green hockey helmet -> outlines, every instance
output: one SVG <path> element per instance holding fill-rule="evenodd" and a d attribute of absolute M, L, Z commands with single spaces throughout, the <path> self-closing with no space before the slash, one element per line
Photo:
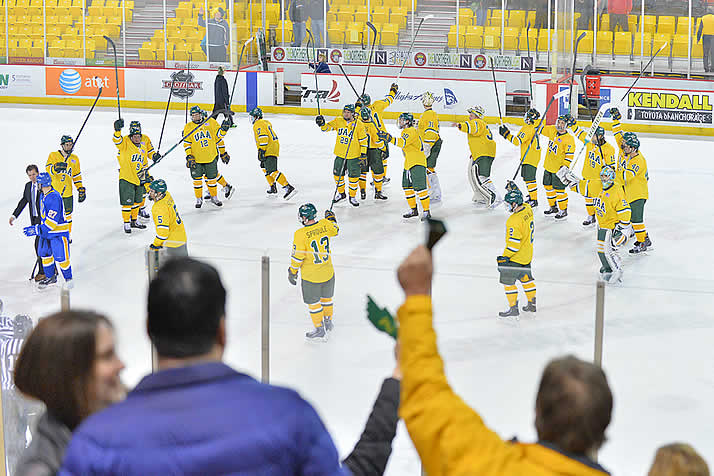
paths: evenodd
<path fill-rule="evenodd" d="M 538 110 L 534 108 L 531 108 L 526 112 L 524 120 L 526 124 L 533 124 L 540 118 L 540 114 Z"/>
<path fill-rule="evenodd" d="M 137 134 L 141 135 L 142 133 L 141 129 L 141 125 L 139 121 L 131 121 L 129 127 L 129 136 L 131 136 Z"/>
<path fill-rule="evenodd" d="M 364 122 L 371 122 L 372 118 L 371 111 L 367 106 L 361 108 L 360 113 L 361 120 Z"/>
<path fill-rule="evenodd" d="M 405 112 L 401 113 L 398 119 L 399 126 L 400 128 L 411 127 L 414 125 L 414 118 L 412 113 L 408 112 Z"/>
<path fill-rule="evenodd" d="M 197 121 L 192 117 L 196 114 L 197 114 L 202 118 L 204 113 L 204 111 L 198 106 L 192 106 L 190 110 L 190 114 L 193 121 L 196 122 L 200 122 L 201 120 L 202 119 L 197 119 L 199 120 Z"/>
<path fill-rule="evenodd" d="M 300 206 L 298 212 L 298 216 L 299 220 L 303 223 L 307 221 L 315 219 L 317 214 L 317 210 L 315 206 L 311 203 L 307 203 Z"/>
<path fill-rule="evenodd" d="M 371 103 L 371 98 L 369 94 L 368 94 L 365 93 L 360 96 L 360 101 L 363 106 L 369 106 Z"/>
<path fill-rule="evenodd" d="M 631 132 L 624 132 L 623 135 L 623 140 L 624 144 L 630 147 L 635 150 L 638 150 L 640 146 L 640 142 L 635 133 Z"/>
<path fill-rule="evenodd" d="M 167 186 L 164 180 L 162 179 L 157 179 L 153 181 L 152 181 L 149 187 L 149 188 L 157 193 L 163 194 L 167 192 Z"/>
<path fill-rule="evenodd" d="M 356 109 L 354 104 L 347 104 L 343 107 L 343 111 L 348 111 L 354 114 L 356 113 Z"/>
<path fill-rule="evenodd" d="M 253 123 L 257 120 L 263 118 L 263 114 L 262 110 L 258 107 L 254 107 L 249 113 L 249 114 L 251 118 L 251 122 Z"/>
<path fill-rule="evenodd" d="M 519 205 L 523 204 L 524 201 L 522 192 L 517 188 L 512 188 L 505 194 L 504 201 L 509 204 L 510 204 L 512 209 Z"/>
<path fill-rule="evenodd" d="M 60 144 L 63 145 L 69 143 L 73 143 L 73 138 L 69 135 L 63 135 L 61 138 Z"/>

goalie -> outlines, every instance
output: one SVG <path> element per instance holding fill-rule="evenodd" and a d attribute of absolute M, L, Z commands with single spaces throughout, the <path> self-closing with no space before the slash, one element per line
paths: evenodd
<path fill-rule="evenodd" d="M 474 195 L 472 200 L 476 204 L 493 208 L 501 202 L 500 198 L 490 178 L 491 167 L 496 153 L 496 145 L 491 132 L 483 119 L 485 112 L 482 106 L 475 106 L 468 109 L 469 120 L 455 124 L 458 129 L 467 134 L 469 147 L 471 154 L 468 169 L 468 176 Z"/>
<path fill-rule="evenodd" d="M 593 203 L 598 224 L 597 237 L 597 253 L 602 265 L 600 269 L 600 277 L 603 281 L 613 284 L 621 283 L 623 274 L 622 261 L 617 250 L 626 244 L 627 239 L 631 234 L 631 211 L 630 206 L 625 197 L 625 193 L 622 186 L 615 183 L 615 170 L 610 166 L 603 166 L 600 173 L 600 180 L 583 180 L 578 177 L 566 166 L 562 166 L 557 175 L 561 182 L 586 197 L 594 197 Z"/>

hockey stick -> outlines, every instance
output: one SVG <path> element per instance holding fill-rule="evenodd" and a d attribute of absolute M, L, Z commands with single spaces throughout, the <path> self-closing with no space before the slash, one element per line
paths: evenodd
<path fill-rule="evenodd" d="M 569 100 L 568 101 L 569 109 L 568 113 L 572 112 L 572 92 L 575 76 L 575 72 L 577 56 L 577 52 L 579 43 L 585 35 L 585 32 L 582 32 L 577 38 L 575 42 L 573 54 L 573 65 L 571 70 L 569 92 L 568 96 Z"/>
<path fill-rule="evenodd" d="M 581 156 L 587 145 L 592 139 L 594 135 L 596 130 L 601 122 L 606 112 L 612 107 L 613 103 L 604 103 L 599 108 L 598 112 L 592 120 L 592 125 L 588 132 L 581 148 L 576 157 L 571 163 L 569 167 L 572 171 L 577 163 L 578 163 Z"/>
<path fill-rule="evenodd" d="M 255 39 L 252 36 L 246 40 L 242 46 L 237 66 L 236 73 L 233 84 L 228 106 L 226 110 L 229 112 L 233 97 L 236 85 L 240 70 L 240 66 L 245 48 L 249 44 Z"/>
<path fill-rule="evenodd" d="M 67 156 L 67 157 L 71 156 L 76 145 L 82 132 L 98 101 L 98 100 L 102 93 L 104 87 L 100 87 L 97 95 L 83 123 L 77 135 L 73 141 L 72 147 Z"/>
<path fill-rule="evenodd" d="M 584 148 L 591 141 L 595 134 L 601 120 L 604 115 L 605 108 L 601 116 L 598 109 L 598 118 L 597 123 L 589 102 L 586 92 L 585 95 L 585 101 L 592 123 L 590 129 L 586 135 L 584 143 Z M 587 65 L 582 71 L 580 77 L 581 84 L 583 91 L 587 91 L 587 88 L 585 82 L 585 77 L 591 68 L 591 65 Z M 604 163 L 604 155 L 600 144 L 598 141 L 597 145 Z M 577 162 L 577 160 L 571 163 L 570 170 L 572 170 Z M 582 152 L 582 148 L 578 155 L 578 159 Z"/>
<path fill-rule="evenodd" d="M 532 71 L 533 67 L 529 68 L 529 90 L 530 94 L 529 99 L 529 108 L 533 108 L 533 98 L 532 75 Z M 527 30 L 527 38 L 526 36 L 528 56 L 530 58 L 529 33 L 530 26 L 530 22 L 529 20 Z M 536 140 L 537 144 L 537 148 L 540 148 L 539 139 L 537 136 Z M 535 62 L 535 59 L 531 59 L 531 61 Z M 536 64 L 533 62 L 533 66 Z"/>
<path fill-rule="evenodd" d="M 503 120 L 501 111 L 499 95 L 498 94 L 497 85 L 495 75 L 495 69 L 493 59 L 491 56 L 491 66 L 493 83 L 495 92 L 498 109 L 500 121 L 501 126 L 503 124 Z"/>
<path fill-rule="evenodd" d="M 377 31 L 375 27 L 369 20 L 366 24 L 371 31 L 373 35 L 373 39 L 370 51 L 367 70 L 363 85 L 362 94 L 359 99 L 365 94 L 366 86 L 369 75 L 372 59 L 373 54 L 377 36 Z"/>
<path fill-rule="evenodd" d="M 433 15 L 427 15 L 421 19 L 418 25 L 406 56 L 405 57 L 395 82 L 399 80 L 401 76 L 407 62 L 411 54 L 414 44 L 416 38 L 421 27 L 425 20 L 433 18 Z"/>
<path fill-rule="evenodd" d="M 188 115 L 189 109 L 188 105 L 189 103 L 188 99 L 190 97 L 187 95 L 185 99 L 185 123 L 188 123 Z M 189 58 L 187 68 L 187 73 L 188 78 L 186 79 L 190 78 L 190 66 L 192 59 L 192 52 L 189 52 Z"/>
<path fill-rule="evenodd" d="M 623 96 L 620 102 L 624 101 L 629 93 L 633 88 L 638 81 L 643 75 L 649 66 L 654 60 L 659 53 L 668 45 L 668 42 L 665 42 L 658 51 L 654 53 L 646 65 L 642 69 L 640 73 L 626 92 Z"/>
<path fill-rule="evenodd" d="M 165 125 L 167 118 L 169 108 L 174 89 L 174 86 L 176 81 L 172 80 L 164 117 L 158 145 L 156 149 L 157 151 L 160 149 L 164 132 Z M 174 75 L 181 75 L 185 70 L 180 70 L 180 71 Z"/>
<path fill-rule="evenodd" d="M 349 150 L 357 124 L 357 119 L 355 116 L 353 119 L 355 124 L 350 132 L 347 146 L 343 165 L 341 171 L 340 176 L 344 182 L 344 178 L 347 166 L 347 161 L 353 159 L 347 159 L 347 155 L 349 154 Z M 333 194 L 332 203 L 331 201 L 330 212 L 333 209 L 335 202 L 334 198 L 339 189 L 339 185 L 340 184 L 336 183 L 335 191 Z M 345 186 L 349 193 L 349 186 L 347 182 L 345 182 Z M 349 128 L 349 123 L 347 124 L 348 128 Z"/>
<path fill-rule="evenodd" d="M 309 64 L 309 45 L 311 41 L 313 46 L 314 66 L 315 91 L 316 95 L 317 109 L 318 115 L 321 115 L 319 100 L 319 93 L 317 71 L 317 67 L 318 65 L 317 60 L 317 56 L 315 50 L 315 45 L 314 38 L 312 33 L 309 29 L 305 29 L 309 36 L 308 41 L 306 45 L 306 52 L 308 64 Z"/>
<path fill-rule="evenodd" d="M 119 119 L 121 119 L 120 99 L 119 84 L 119 80 L 117 62 L 117 53 L 115 44 L 112 39 L 105 35 L 104 37 L 110 44 L 113 50 L 116 86 L 116 90 L 118 113 Z"/>
<path fill-rule="evenodd" d="M 564 90 L 552 96 L 541 118 L 533 136 L 530 141 L 528 146 L 520 161 L 512 180 L 508 182 L 514 182 L 523 163 L 528 154 L 534 140 L 539 133 L 542 129 L 542 125 L 546 117 L 548 111 L 554 101 L 559 98 L 565 96 L 567 90 Z"/>

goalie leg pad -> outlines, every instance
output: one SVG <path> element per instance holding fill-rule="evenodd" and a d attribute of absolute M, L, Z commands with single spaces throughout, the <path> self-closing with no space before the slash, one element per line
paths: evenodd
<path fill-rule="evenodd" d="M 472 199 L 475 202 L 484 202 L 487 204 L 491 204 L 495 199 L 493 192 L 485 187 L 479 175 L 479 168 L 477 162 L 471 159 L 470 162 L 468 171 L 469 179 L 474 195 Z"/>
<path fill-rule="evenodd" d="M 431 173 L 427 175 L 429 187 L 431 200 L 434 202 L 441 202 L 441 190 L 439 181 L 438 177 L 436 173 Z"/>
<path fill-rule="evenodd" d="M 599 253 L 601 253 L 601 262 L 604 258 L 605 262 L 610 269 L 610 273 L 604 273 L 605 280 L 611 283 L 620 283 L 622 280 L 623 271 L 622 264 L 622 260 L 613 244 L 613 234 L 612 230 L 604 230 L 600 229 L 598 234 L 600 239 L 602 236 L 602 241 L 598 243 Z"/>

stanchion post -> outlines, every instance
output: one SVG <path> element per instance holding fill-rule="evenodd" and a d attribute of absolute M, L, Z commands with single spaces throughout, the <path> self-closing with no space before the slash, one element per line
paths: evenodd
<path fill-rule="evenodd" d="M 596 303 L 595 326 L 594 360 L 594 363 L 600 367 L 602 367 L 603 348 L 604 328 L 604 316 L 605 294 L 605 282 L 601 280 L 598 280 L 596 286 Z"/>
<path fill-rule="evenodd" d="M 60 293 L 61 303 L 61 310 L 64 311 L 69 311 L 70 309 L 70 293 L 69 289 L 63 288 L 62 288 Z"/>
<path fill-rule="evenodd" d="M 155 278 L 159 270 L 160 264 L 160 249 L 156 249 L 146 248 L 146 263 L 149 283 Z M 155 347 L 152 342 L 151 347 L 151 358 L 152 372 L 157 371 L 158 362 L 158 358 Z"/>
<path fill-rule="evenodd" d="M 269 383 L 270 375 L 270 301 L 270 260 L 269 256 L 262 256 L 261 261 L 261 381 L 264 383 Z"/>

